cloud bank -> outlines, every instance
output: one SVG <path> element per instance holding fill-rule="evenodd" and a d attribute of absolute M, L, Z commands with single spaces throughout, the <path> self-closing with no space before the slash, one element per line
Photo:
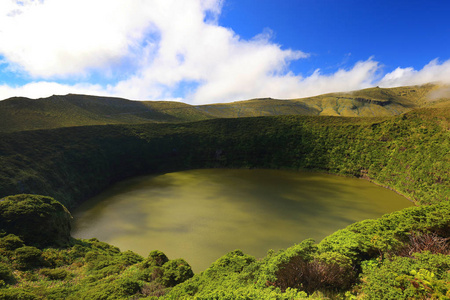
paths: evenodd
<path fill-rule="evenodd" d="M 0 84 L 0 100 L 13 96 L 44 97 L 54 94 L 78 93 L 117 96 L 133 99 L 158 100 L 176 99 L 195 104 L 222 102 L 260 97 L 287 98 L 304 97 L 329 92 L 354 90 L 377 85 L 385 87 L 424 83 L 434 81 L 450 82 L 450 61 L 439 62 L 436 58 L 420 70 L 409 68 L 399 68 L 381 77 L 382 64 L 371 58 L 358 62 L 351 68 L 339 70 L 332 74 L 324 74 L 318 69 L 307 77 L 292 73 L 289 68 L 291 62 L 308 58 L 310 54 L 294 49 L 285 49 L 273 42 L 270 29 L 248 40 L 243 39 L 231 29 L 220 26 L 218 22 L 223 4 L 221 0 L 1 0 L 0 5 L 0 72 L 12 77 L 28 78 L 29 83 L 23 84 L 6 83 Z"/>

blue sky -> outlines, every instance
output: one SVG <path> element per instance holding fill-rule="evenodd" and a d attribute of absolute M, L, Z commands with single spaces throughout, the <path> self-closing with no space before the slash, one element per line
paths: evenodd
<path fill-rule="evenodd" d="M 241 37 L 248 39 L 268 28 L 273 31 L 273 41 L 287 48 L 299 49 L 311 54 L 310 58 L 293 64 L 292 71 L 307 74 L 320 67 L 324 72 L 332 72 L 341 66 L 349 67 L 359 60 L 365 60 L 372 56 L 383 64 L 386 71 L 391 71 L 398 67 L 413 67 L 418 70 L 435 58 L 445 60 L 450 58 L 450 1 L 423 1 L 411 0 L 407 1 L 365 0 L 286 0 L 280 1 L 262 0 L 258 1 L 246 0 L 233 0 L 225 2 L 219 24 L 234 29 Z"/>
<path fill-rule="evenodd" d="M 78 93 L 115 96 L 140 100 L 176 100 L 194 104 L 225 102 L 259 97 L 290 98 L 304 97 L 329 92 L 354 90 L 378 85 L 386 87 L 420 84 L 433 81 L 450 82 L 450 1 L 305 0 L 127 0 L 1 0 L 0 5 L 0 100 L 13 96 L 44 97 L 54 94 Z"/>

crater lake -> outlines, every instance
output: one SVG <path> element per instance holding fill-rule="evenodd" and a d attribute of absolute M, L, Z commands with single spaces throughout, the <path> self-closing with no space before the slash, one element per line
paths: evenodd
<path fill-rule="evenodd" d="M 320 173 L 281 170 L 245 169 L 203 169 L 137 177 L 115 184 L 97 196 L 85 202 L 73 212 L 72 235 L 76 238 L 88 239 L 94 237 L 118 247 L 123 251 L 131 250 L 145 257 L 153 250 L 163 251 L 170 259 L 183 258 L 190 264 L 195 272 L 203 271 L 213 262 L 230 251 L 239 249 L 258 258 L 265 256 L 268 250 L 284 249 L 307 238 L 313 238 L 318 242 L 324 237 L 357 221 L 373 218 L 414 205 L 409 200 L 394 192 L 364 180 Z"/>

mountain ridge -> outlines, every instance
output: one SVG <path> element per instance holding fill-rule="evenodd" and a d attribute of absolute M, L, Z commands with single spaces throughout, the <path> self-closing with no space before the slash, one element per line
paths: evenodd
<path fill-rule="evenodd" d="M 392 88 L 370 88 L 351 92 L 331 93 L 311 97 L 292 99 L 285 99 L 261 98 L 224 103 L 197 105 L 192 105 L 181 102 L 167 101 L 139 101 L 122 98 L 72 94 L 62 95 L 54 95 L 46 98 L 32 99 L 24 97 L 14 97 L 0 101 L 0 132 L 11 132 L 24 130 L 45 129 L 89 125 L 126 124 L 159 123 L 173 123 L 197 121 L 218 118 L 233 118 L 263 116 L 290 115 L 325 116 L 380 117 L 398 115 L 421 107 L 450 107 L 450 88 L 434 84 L 426 84 L 419 86 L 411 86 Z"/>

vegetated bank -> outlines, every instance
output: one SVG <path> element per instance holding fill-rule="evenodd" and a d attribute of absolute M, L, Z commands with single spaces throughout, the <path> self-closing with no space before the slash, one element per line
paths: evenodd
<path fill-rule="evenodd" d="M 59 200 L 70 209 L 80 202 L 97 193 L 112 183 L 128 177 L 137 175 L 200 168 L 281 168 L 319 170 L 332 173 L 367 178 L 400 192 L 417 203 L 426 204 L 447 200 L 450 196 L 449 186 L 449 111 L 445 109 L 425 109 L 386 119 L 288 116 L 229 119 L 217 119 L 183 124 L 156 124 L 88 126 L 17 132 L 0 134 L 0 197 L 23 193 L 49 195 Z"/>
<path fill-rule="evenodd" d="M 225 255 L 204 272 L 180 284 L 192 275 L 187 264 L 179 261 L 165 266 L 170 261 L 153 251 L 147 260 L 129 252 L 121 253 L 115 248 L 97 241 L 69 241 L 64 248 L 42 248 L 17 232 L 5 231 L 0 242 L 4 286 L 0 293 L 9 300 L 20 294 L 24 297 L 50 298 L 105 299 L 164 295 L 170 299 L 197 297 L 201 299 L 288 299 L 322 295 L 341 297 L 359 295 L 370 299 L 424 297 L 449 297 L 449 221 L 450 113 L 447 109 L 422 109 L 392 118 L 376 119 L 289 116 L 233 119 L 217 119 L 192 123 L 94 126 L 18 132 L 0 135 L 1 197 L 13 194 L 28 193 L 49 195 L 72 207 L 112 183 L 129 176 L 185 169 L 213 167 L 280 168 L 321 170 L 332 173 L 367 178 L 398 191 L 420 204 L 433 204 L 404 210 L 379 219 L 359 222 L 326 238 L 318 245 L 308 240 L 281 252 L 271 252 L 261 262 L 239 251 Z M 14 212 L 13 198 L 1 201 L 3 211 Z"/>

